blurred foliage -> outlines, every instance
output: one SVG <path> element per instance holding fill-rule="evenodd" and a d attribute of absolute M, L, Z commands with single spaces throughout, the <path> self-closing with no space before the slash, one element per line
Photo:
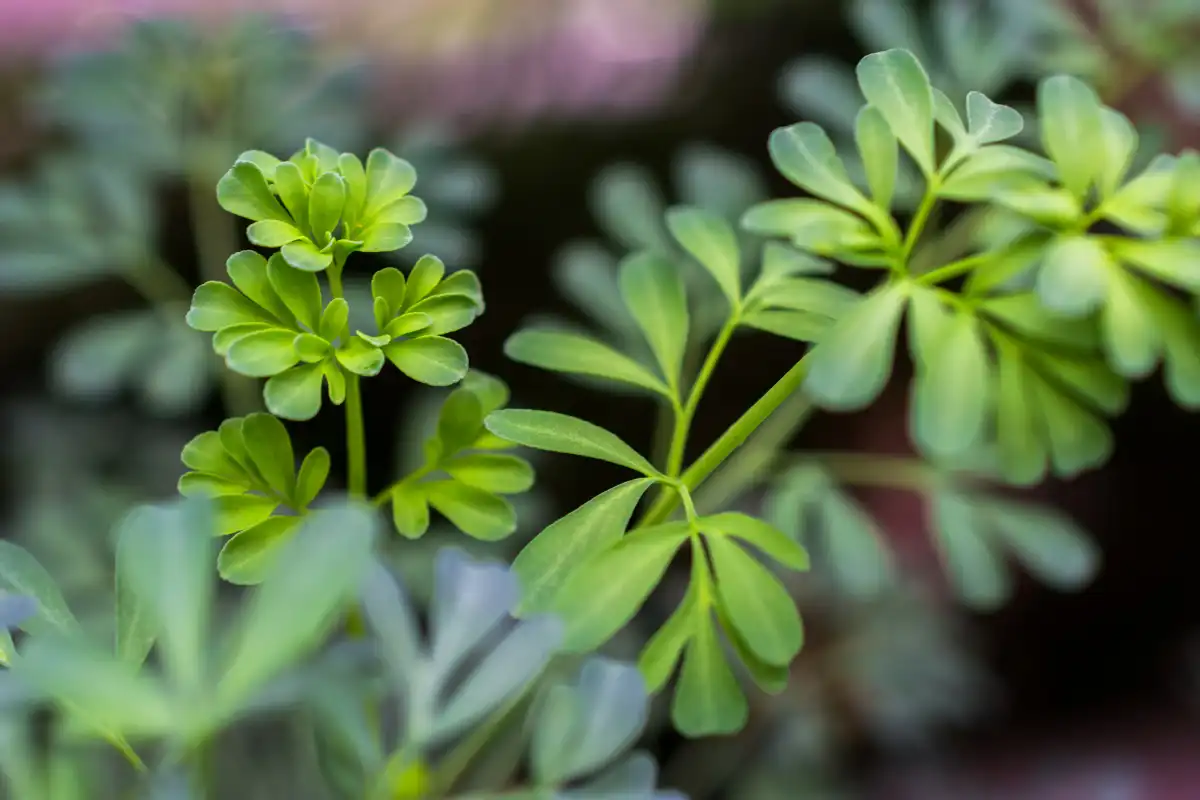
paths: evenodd
<path fill-rule="evenodd" d="M 303 796 L 417 798 L 436 787 L 439 796 L 502 797 L 528 747 L 532 797 L 559 800 L 578 798 L 680 798 L 655 789 L 657 767 L 646 753 L 625 754 L 645 725 L 648 698 L 643 680 L 634 666 L 598 659 L 586 661 L 573 682 L 558 668 L 541 681 L 562 631 L 557 619 L 545 618 L 516 622 L 507 614 L 519 595 L 516 580 L 503 564 L 474 562 L 456 550 L 443 550 L 436 559 L 428 645 L 421 645 L 414 611 L 399 584 L 372 556 L 375 518 L 367 507 L 334 503 L 311 515 L 251 595 L 227 607 L 215 592 L 212 540 L 215 518 L 206 502 L 195 500 L 169 506 L 141 506 L 119 523 L 116 539 L 116 597 L 103 639 L 81 628 L 52 576 L 25 551 L 9 543 L 0 548 L 0 584 L 25 596 L 2 595 L 6 626 L 23 630 L 16 644 L 0 629 L 0 650 L 11 667 L 0 676 L 0 768 L 13 800 L 65 800 L 88 797 L 96 785 L 133 787 L 131 771 L 115 774 L 94 758 L 96 739 L 106 740 L 144 771 L 142 755 L 156 754 L 138 797 L 250 796 L 245 781 L 272 775 L 271 797 L 305 786 Z M 272 765 L 234 772 L 213 769 L 230 743 L 245 747 L 231 731 L 244 727 L 251 716 L 294 720 L 305 736 L 274 743 Z M 369 649 L 343 641 L 312 655 L 332 627 L 344 602 L 358 594 L 374 636 Z M 507 761 L 490 760 L 487 776 L 471 771 L 485 736 L 519 712 L 532 722 L 504 743 Z M 291 756 L 316 765 L 328 791 L 320 794 L 300 781 L 302 769 L 286 781 L 271 768 L 279 750 L 298 747 Z M 32 737 L 27 714 L 52 708 L 57 723 L 50 739 Z M 369 722 L 397 710 L 397 742 L 381 741 Z"/>
<path fill-rule="evenodd" d="M 236 232 L 226 220 L 213 218 L 212 185 L 239 153 L 254 148 L 294 150 L 309 132 L 349 148 L 361 146 L 368 128 L 366 68 L 327 63 L 307 36 L 268 17 L 249 17 L 213 32 L 182 21 L 153 19 L 137 23 L 112 48 L 64 57 L 51 68 L 34 107 L 49 132 L 61 131 L 66 142 L 37 161 L 29 178 L 0 185 L 0 292 L 24 296 L 62 292 L 113 278 L 127 282 L 147 307 L 100 313 L 66 334 L 55 349 L 51 375 L 56 391 L 75 400 L 110 401 L 131 392 L 155 416 L 185 415 L 201 407 L 216 381 L 215 364 L 204 338 L 186 329 L 178 312 L 192 294 L 181 264 L 169 264 L 160 242 L 163 231 L 180 222 L 162 214 L 166 187 L 189 186 L 190 225 L 202 279 L 213 273 L 236 246 Z M 481 255 L 471 224 L 495 202 L 496 186 L 490 169 L 464 154 L 445 131 L 416 122 L 396 134 L 396 145 L 421 171 L 429 224 L 421 232 L 420 251 L 439 254 L 455 268 L 472 266 Z"/>

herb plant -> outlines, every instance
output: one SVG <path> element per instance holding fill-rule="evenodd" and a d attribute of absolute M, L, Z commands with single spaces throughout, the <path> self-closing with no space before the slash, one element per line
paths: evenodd
<path fill-rule="evenodd" d="M 285 161 L 263 151 L 244 151 L 216 185 L 219 206 L 244 220 L 253 246 L 227 258 L 228 280 L 207 280 L 194 291 L 186 324 L 207 334 L 230 371 L 261 384 L 264 411 L 233 417 L 183 447 L 182 502 L 136 509 L 120 526 L 109 643 L 79 625 L 48 572 L 17 545 L 0 547 L 1 623 L 21 626 L 20 640 L 3 639 L 0 702 L 13 709 L 56 706 L 64 737 L 103 737 L 150 777 L 152 796 L 217 796 L 213 752 L 223 732 L 248 716 L 299 708 L 329 792 L 343 798 L 664 798 L 649 757 L 627 753 L 646 721 L 647 699 L 679 673 L 671 706 L 673 725 L 688 738 L 734 732 L 747 724 L 748 702 L 734 667 L 767 692 L 783 691 L 806 634 L 789 585 L 810 566 L 809 544 L 853 587 L 876 591 L 887 568 L 869 525 L 836 484 L 871 480 L 877 460 L 785 457 L 782 446 L 815 408 L 844 413 L 870 405 L 892 374 L 903 322 L 913 363 L 910 432 L 923 460 L 886 465 L 930 498 L 939 552 L 959 592 L 981 607 L 1004 599 L 1009 554 L 1052 581 L 1074 586 L 1094 572 L 1096 555 L 1066 522 L 981 493 L 979 481 L 1024 485 L 1097 467 L 1113 449 L 1106 419 L 1124 408 L 1129 384 L 1162 366 L 1169 391 L 1182 406 L 1200 406 L 1200 328 L 1193 295 L 1200 291 L 1200 155 L 1163 156 L 1131 175 L 1137 136 L 1131 123 L 1073 77 L 1050 77 L 1039 86 L 1039 131 L 1046 156 L 1006 143 L 1022 131 L 1023 115 L 974 91 L 965 96 L 965 118 L 908 51 L 893 49 L 863 58 L 856 73 L 864 100 L 854 131 L 868 189 L 856 188 L 825 131 L 808 121 L 772 132 L 768 148 L 778 170 L 811 197 L 759 201 L 741 217 L 742 238 L 724 214 L 698 206 L 676 206 L 665 213 L 666 247 L 633 251 L 616 268 L 616 294 L 643 344 L 631 352 L 560 326 L 521 329 L 505 343 L 509 357 L 525 364 L 623 386 L 659 403 L 668 422 L 664 451 L 649 458 L 601 426 L 558 412 L 510 407 L 506 384 L 471 368 L 454 335 L 485 311 L 479 278 L 425 254 L 407 272 L 385 266 L 371 276 L 369 316 L 346 296 L 346 267 L 358 253 L 390 253 L 407 245 L 425 214 L 412 164 L 380 148 L 363 160 L 311 139 Z M 530 490 L 536 476 L 517 446 L 610 462 L 633 475 L 545 527 L 506 568 L 444 550 L 437 559 L 426 637 L 389 567 L 391 546 L 379 540 L 378 509 L 387 508 L 400 539 L 424 536 L 435 513 L 474 540 L 502 540 L 517 528 L 511 497 Z M 423 385 L 449 388 L 416 466 L 381 488 L 368 483 L 363 380 L 392 368 Z M 813 346 L 694 462 L 687 459 L 693 423 L 731 339 L 751 329 Z M 1001 208 L 1010 220 L 1005 238 L 942 263 L 918 264 L 913 256 L 933 214 L 945 206 Z M 677 607 L 643 648 L 637 667 L 587 657 L 629 624 L 684 549 L 691 578 Z M 81 797 L 87 782 L 68 782 L 8 714 L 0 731 L 0 767 L 19 798 Z M 333 461 L 325 447 L 297 454 L 285 423 L 315 417 L 327 401 L 345 413 L 347 499 L 325 492 Z M 924 179 L 917 211 L 902 223 L 892 211 L 901 157 Z M 697 264 L 723 309 L 713 323 L 695 317 L 685 270 Z M 730 503 L 761 481 L 772 482 L 769 522 Z M 829 279 L 837 264 L 880 276 L 862 295 Z M 247 585 L 226 628 L 213 568 L 229 583 Z M 820 542 L 800 522 L 814 510 L 824 526 Z M 502 770 L 488 775 L 482 753 L 500 749 Z M 727 482 L 700 504 L 704 483 Z"/>

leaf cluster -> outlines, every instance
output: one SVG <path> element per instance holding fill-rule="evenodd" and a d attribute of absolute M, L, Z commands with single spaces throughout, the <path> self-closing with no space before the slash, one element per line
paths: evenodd
<path fill-rule="evenodd" d="M 508 403 L 508 388 L 497 379 L 474 370 L 445 399 L 440 408 L 433 433 L 425 439 L 422 448 L 423 459 L 419 465 L 379 495 L 379 501 L 391 503 L 394 526 L 400 534 L 410 539 L 423 536 L 429 528 L 431 507 L 447 519 L 460 531 L 482 541 L 493 541 L 507 537 L 517 528 L 517 513 L 505 496 L 526 492 L 533 486 L 535 475 L 532 467 L 525 459 L 504 451 L 513 449 L 513 444 L 492 434 L 484 428 L 484 418 Z"/>

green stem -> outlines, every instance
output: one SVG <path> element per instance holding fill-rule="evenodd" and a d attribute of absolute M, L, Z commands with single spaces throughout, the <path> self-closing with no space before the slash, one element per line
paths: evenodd
<path fill-rule="evenodd" d="M 937 284 L 959 276 L 968 272 L 996 256 L 995 252 L 976 254 L 939 267 L 920 275 L 916 279 L 918 283 L 929 285 Z"/>
<path fill-rule="evenodd" d="M 929 180 L 925 193 L 906 234 L 902 248 L 901 255 L 902 261 L 907 262 L 911 255 L 913 250 L 925 228 L 937 200 L 938 178 L 932 175 Z"/>
<path fill-rule="evenodd" d="M 226 280 L 225 265 L 228 258 L 239 249 L 240 242 L 237 234 L 236 221 L 219 207 L 213 188 L 217 181 L 200 162 L 190 172 L 188 181 L 189 197 L 188 205 L 201 282 Z M 255 380 L 222 368 L 219 372 L 222 397 L 226 412 L 233 416 L 244 416 L 262 409 L 261 392 Z"/>
<path fill-rule="evenodd" d="M 128 284 L 150 304 L 159 307 L 189 306 L 194 290 L 179 274 L 164 262 L 156 258 L 149 258 L 128 269 L 123 273 L 123 277 Z"/>
<path fill-rule="evenodd" d="M 734 308 L 712 344 L 689 393 L 686 403 L 681 407 L 676 404 L 675 424 L 666 466 L 666 474 L 676 478 L 680 473 L 690 428 L 700 401 L 720 359 L 740 321 L 740 310 Z"/>
<path fill-rule="evenodd" d="M 359 375 L 345 371 L 346 383 L 345 407 L 348 469 L 347 486 L 349 494 L 353 497 L 365 499 L 367 495 L 367 470 L 365 429 Z M 344 289 L 341 275 L 344 264 L 336 262 L 326 270 L 332 297 L 344 299 Z M 344 341 L 350 336 L 349 322 L 340 334 Z"/>
<path fill-rule="evenodd" d="M 723 508 L 747 490 L 758 484 L 776 463 L 782 451 L 815 410 L 811 402 L 803 393 L 796 393 L 786 400 L 753 435 L 744 447 L 740 448 L 712 477 L 696 497 L 697 505 L 706 510 Z"/>
<path fill-rule="evenodd" d="M 818 463 L 841 482 L 853 485 L 900 489 L 912 491 L 925 491 L 935 486 L 944 479 L 942 473 L 928 464 L 916 458 L 859 452 L 806 452 L 795 457 L 795 463 Z"/>
<path fill-rule="evenodd" d="M 693 491 L 699 486 L 771 416 L 788 398 L 799 391 L 807 372 L 808 355 L 801 359 L 783 376 L 682 474 L 680 481 L 689 491 Z M 674 510 L 679 502 L 679 494 L 674 492 L 660 494 L 640 521 L 640 526 L 648 526 L 664 521 Z"/>

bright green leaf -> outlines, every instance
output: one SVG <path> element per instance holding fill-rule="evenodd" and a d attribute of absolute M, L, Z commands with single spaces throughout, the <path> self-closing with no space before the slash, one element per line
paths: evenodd
<path fill-rule="evenodd" d="M 1104 246 L 1094 238 L 1083 236 L 1063 236 L 1054 241 L 1047 249 L 1037 280 L 1037 294 L 1049 309 L 1072 316 L 1082 316 L 1097 310 L 1104 302 L 1115 265 Z"/>
<path fill-rule="evenodd" d="M 462 379 L 468 368 L 467 353 L 459 343 L 435 335 L 416 339 L 394 342 L 383 349 L 384 354 L 398 369 L 413 380 L 432 386 L 449 386 Z"/>
<path fill-rule="evenodd" d="M 296 421 L 302 421 L 314 418 L 321 407 L 321 390 L 324 373 L 320 364 L 298 366 L 274 376 L 265 383 L 263 396 L 269 412 L 281 418 Z"/>
<path fill-rule="evenodd" d="M 527 447 L 597 459 L 624 466 L 652 477 L 659 475 L 650 463 L 616 435 L 596 425 L 571 416 L 547 411 L 516 409 L 506 409 L 491 413 L 484 422 L 488 430 L 502 438 Z"/>
<path fill-rule="evenodd" d="M 781 582 L 743 549 L 725 537 L 709 535 L 707 540 L 715 571 L 717 591 L 722 605 L 736 629 L 754 653 L 769 664 L 788 665 L 801 648 L 803 641 L 803 628 L 794 602 Z"/>
<path fill-rule="evenodd" d="M 454 458 L 443 465 L 444 470 L 462 484 L 496 494 L 515 494 L 527 491 L 532 487 L 535 475 L 533 469 L 527 461 L 518 457 L 504 454 L 469 454 Z"/>
<path fill-rule="evenodd" d="M 589 375 L 635 385 L 669 397 L 671 391 L 661 380 L 636 361 L 591 338 L 571 333 L 546 330 L 523 330 L 509 337 L 504 346 L 505 354 L 514 361 L 554 371 Z"/>
<path fill-rule="evenodd" d="M 566 624 L 567 629 L 562 646 L 565 652 L 578 653 L 590 652 L 603 644 L 630 621 L 659 582 L 687 535 L 686 524 L 668 523 L 663 525 L 642 529 L 625 537 L 614 546 L 593 556 L 572 572 L 555 598 L 553 610 Z"/>
<path fill-rule="evenodd" d="M 262 581 L 281 548 L 293 535 L 301 522 L 301 517 L 280 516 L 272 517 L 233 536 L 226 542 L 219 555 L 217 567 L 221 577 L 228 582 L 239 585 L 254 585 Z"/>
<path fill-rule="evenodd" d="M 748 706 L 745 696 L 722 651 L 711 622 L 706 615 L 694 617 L 694 632 L 683 659 L 683 665 L 672 706 L 672 719 L 677 730 L 685 736 L 692 738 L 734 733 L 745 725 L 748 717 Z"/>
<path fill-rule="evenodd" d="M 424 483 L 423 487 L 428 503 L 461 531 L 474 538 L 486 541 L 495 541 L 506 537 L 516 531 L 516 514 L 510 503 L 497 495 L 456 481 L 446 480 Z"/>
<path fill-rule="evenodd" d="M 675 387 L 680 379 L 683 357 L 687 345 L 689 325 L 687 298 L 682 277 L 677 267 L 663 257 L 649 253 L 642 253 L 628 257 L 620 263 L 618 279 L 623 300 L 637 322 L 652 350 L 670 386 Z"/>
<path fill-rule="evenodd" d="M 653 481 L 644 477 L 626 482 L 604 492 L 545 528 L 524 547 L 513 562 L 512 568 L 522 585 L 521 615 L 545 611 L 552 606 L 555 597 L 573 570 L 593 556 L 618 542 L 624 534 L 635 508 Z"/>

